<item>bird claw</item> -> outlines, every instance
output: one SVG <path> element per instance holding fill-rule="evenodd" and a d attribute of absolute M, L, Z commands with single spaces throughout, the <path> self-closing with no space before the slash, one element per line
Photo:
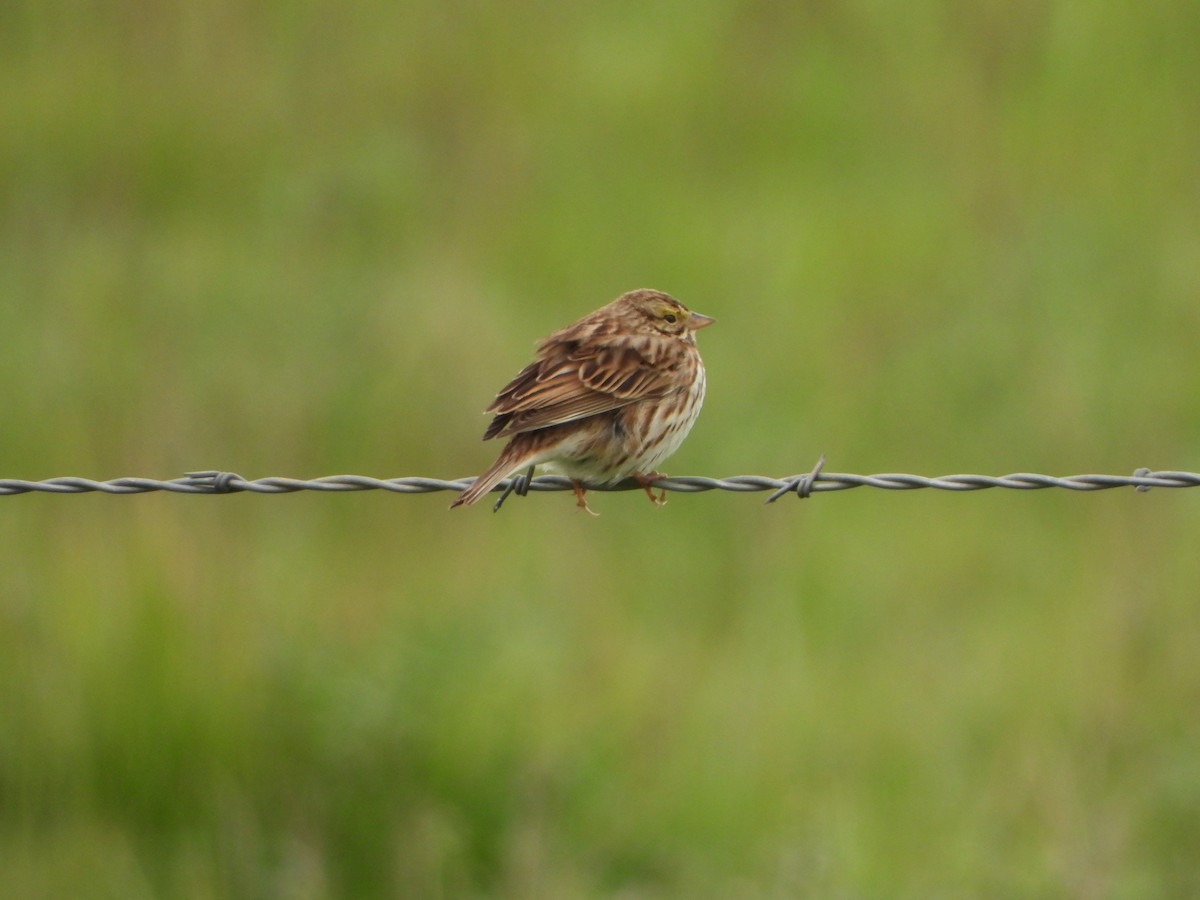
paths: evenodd
<path fill-rule="evenodd" d="M 653 482 L 659 479 L 667 477 L 664 473 L 658 472 L 654 472 L 647 475 L 636 475 L 634 476 L 645 492 L 652 503 L 657 507 L 665 506 L 667 502 L 666 497 L 667 492 L 665 488 L 661 488 L 659 496 L 655 496 L 653 490 Z"/>
<path fill-rule="evenodd" d="M 600 514 L 591 509 L 587 503 L 585 498 L 586 490 L 580 481 L 573 481 L 573 490 L 577 499 L 577 506 L 593 516 L 597 518 Z"/>

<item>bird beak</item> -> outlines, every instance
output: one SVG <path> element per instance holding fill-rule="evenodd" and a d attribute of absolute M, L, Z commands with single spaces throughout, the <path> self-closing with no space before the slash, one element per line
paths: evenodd
<path fill-rule="evenodd" d="M 706 326 L 710 325 L 716 321 L 713 317 L 707 316 L 696 312 L 692 312 L 688 319 L 687 326 L 689 330 L 697 330 Z"/>

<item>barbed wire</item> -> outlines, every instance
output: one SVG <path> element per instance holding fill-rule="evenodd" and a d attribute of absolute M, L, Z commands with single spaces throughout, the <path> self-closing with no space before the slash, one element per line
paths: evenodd
<path fill-rule="evenodd" d="M 717 490 L 740 492 L 772 492 L 767 503 L 793 492 L 802 499 L 816 493 L 867 487 L 889 490 L 932 489 L 965 492 L 1001 488 L 1020 490 L 1065 489 L 1075 491 L 1096 491 L 1131 486 L 1142 492 L 1154 488 L 1200 487 L 1200 473 L 1139 468 L 1131 475 L 1085 474 L 1059 477 L 1033 473 L 1016 473 L 1000 476 L 961 474 L 932 477 L 899 473 L 883 473 L 867 475 L 823 471 L 824 457 L 809 473 L 778 478 L 758 475 L 736 475 L 723 478 L 696 476 L 662 477 L 651 484 L 656 489 L 687 493 Z M 168 481 L 134 476 L 100 481 L 71 475 L 40 480 L 0 479 L 0 496 L 39 492 L 60 494 L 94 492 L 113 494 L 137 494 L 158 491 L 192 494 L 224 494 L 245 492 L 275 494 L 307 491 L 344 492 L 382 490 L 399 493 L 462 492 L 475 478 L 446 479 L 416 476 L 384 479 L 361 475 L 338 475 L 307 479 L 276 477 L 247 479 L 233 472 L 197 471 Z M 495 490 L 502 492 L 496 509 L 511 492 L 573 490 L 573 483 L 567 477 L 519 475 L 501 482 Z M 587 488 L 596 491 L 643 490 L 643 485 L 631 478 L 613 485 Z"/>

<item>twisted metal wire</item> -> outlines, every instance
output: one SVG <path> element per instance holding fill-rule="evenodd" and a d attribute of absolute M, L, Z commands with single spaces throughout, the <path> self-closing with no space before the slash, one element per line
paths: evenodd
<path fill-rule="evenodd" d="M 1143 492 L 1153 487 L 1176 488 L 1200 486 L 1200 472 L 1137 470 L 1131 476 L 1087 474 L 1060 477 L 1030 473 L 1016 473 L 1000 476 L 962 474 L 933 477 L 896 473 L 864 475 L 823 471 L 823 458 L 810 473 L 779 478 L 756 475 L 738 475 L 722 478 L 695 476 L 664 477 L 653 482 L 653 488 L 688 493 L 718 490 L 738 492 L 772 492 L 767 503 L 792 492 L 803 498 L 813 493 L 868 487 L 891 490 L 935 489 L 953 491 L 974 491 L 998 488 L 1029 490 L 1060 488 L 1076 491 L 1093 491 L 1132 486 Z M 419 476 L 383 479 L 360 475 L 335 475 L 306 480 L 283 477 L 248 479 L 231 472 L 202 471 L 166 481 L 132 476 L 102 481 L 70 476 L 40 480 L 0 479 L 0 495 L 15 495 L 33 492 L 135 494 L 158 491 L 192 494 L 220 494 L 246 492 L 274 494 L 311 490 L 333 492 L 383 490 L 401 493 L 423 493 L 439 491 L 461 492 L 475 480 L 470 477 L 449 480 Z M 531 478 L 522 475 L 503 481 L 497 487 L 502 500 L 511 492 L 572 490 L 569 478 L 548 475 Z M 598 491 L 642 490 L 642 485 L 630 478 L 614 485 L 589 488 Z"/>

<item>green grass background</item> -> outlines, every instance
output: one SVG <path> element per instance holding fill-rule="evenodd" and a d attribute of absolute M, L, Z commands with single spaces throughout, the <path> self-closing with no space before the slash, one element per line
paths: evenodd
<path fill-rule="evenodd" d="M 201 467 L 258 475 L 471 475 L 492 460 L 479 411 L 528 358 L 535 339 L 635 286 L 660 287 L 720 321 L 700 336 L 711 387 L 698 427 L 667 469 L 677 474 L 793 474 L 827 451 L 831 471 L 1116 473 L 1200 465 L 1200 5 L 1181 3 L 640 3 L 302 2 L 15 2 L 0 7 L 0 477 L 170 477 Z M 559 493 L 448 513 L 449 495 L 23 496 L 0 498 L 0 893 L 12 897 L 360 898 L 391 897 L 1184 897 L 1200 893 L 1200 497 L 1189 491 L 890 493 L 862 490 L 762 506 L 762 495 L 676 495 L 659 511 L 635 494 L 596 495 L 594 520 Z"/>

